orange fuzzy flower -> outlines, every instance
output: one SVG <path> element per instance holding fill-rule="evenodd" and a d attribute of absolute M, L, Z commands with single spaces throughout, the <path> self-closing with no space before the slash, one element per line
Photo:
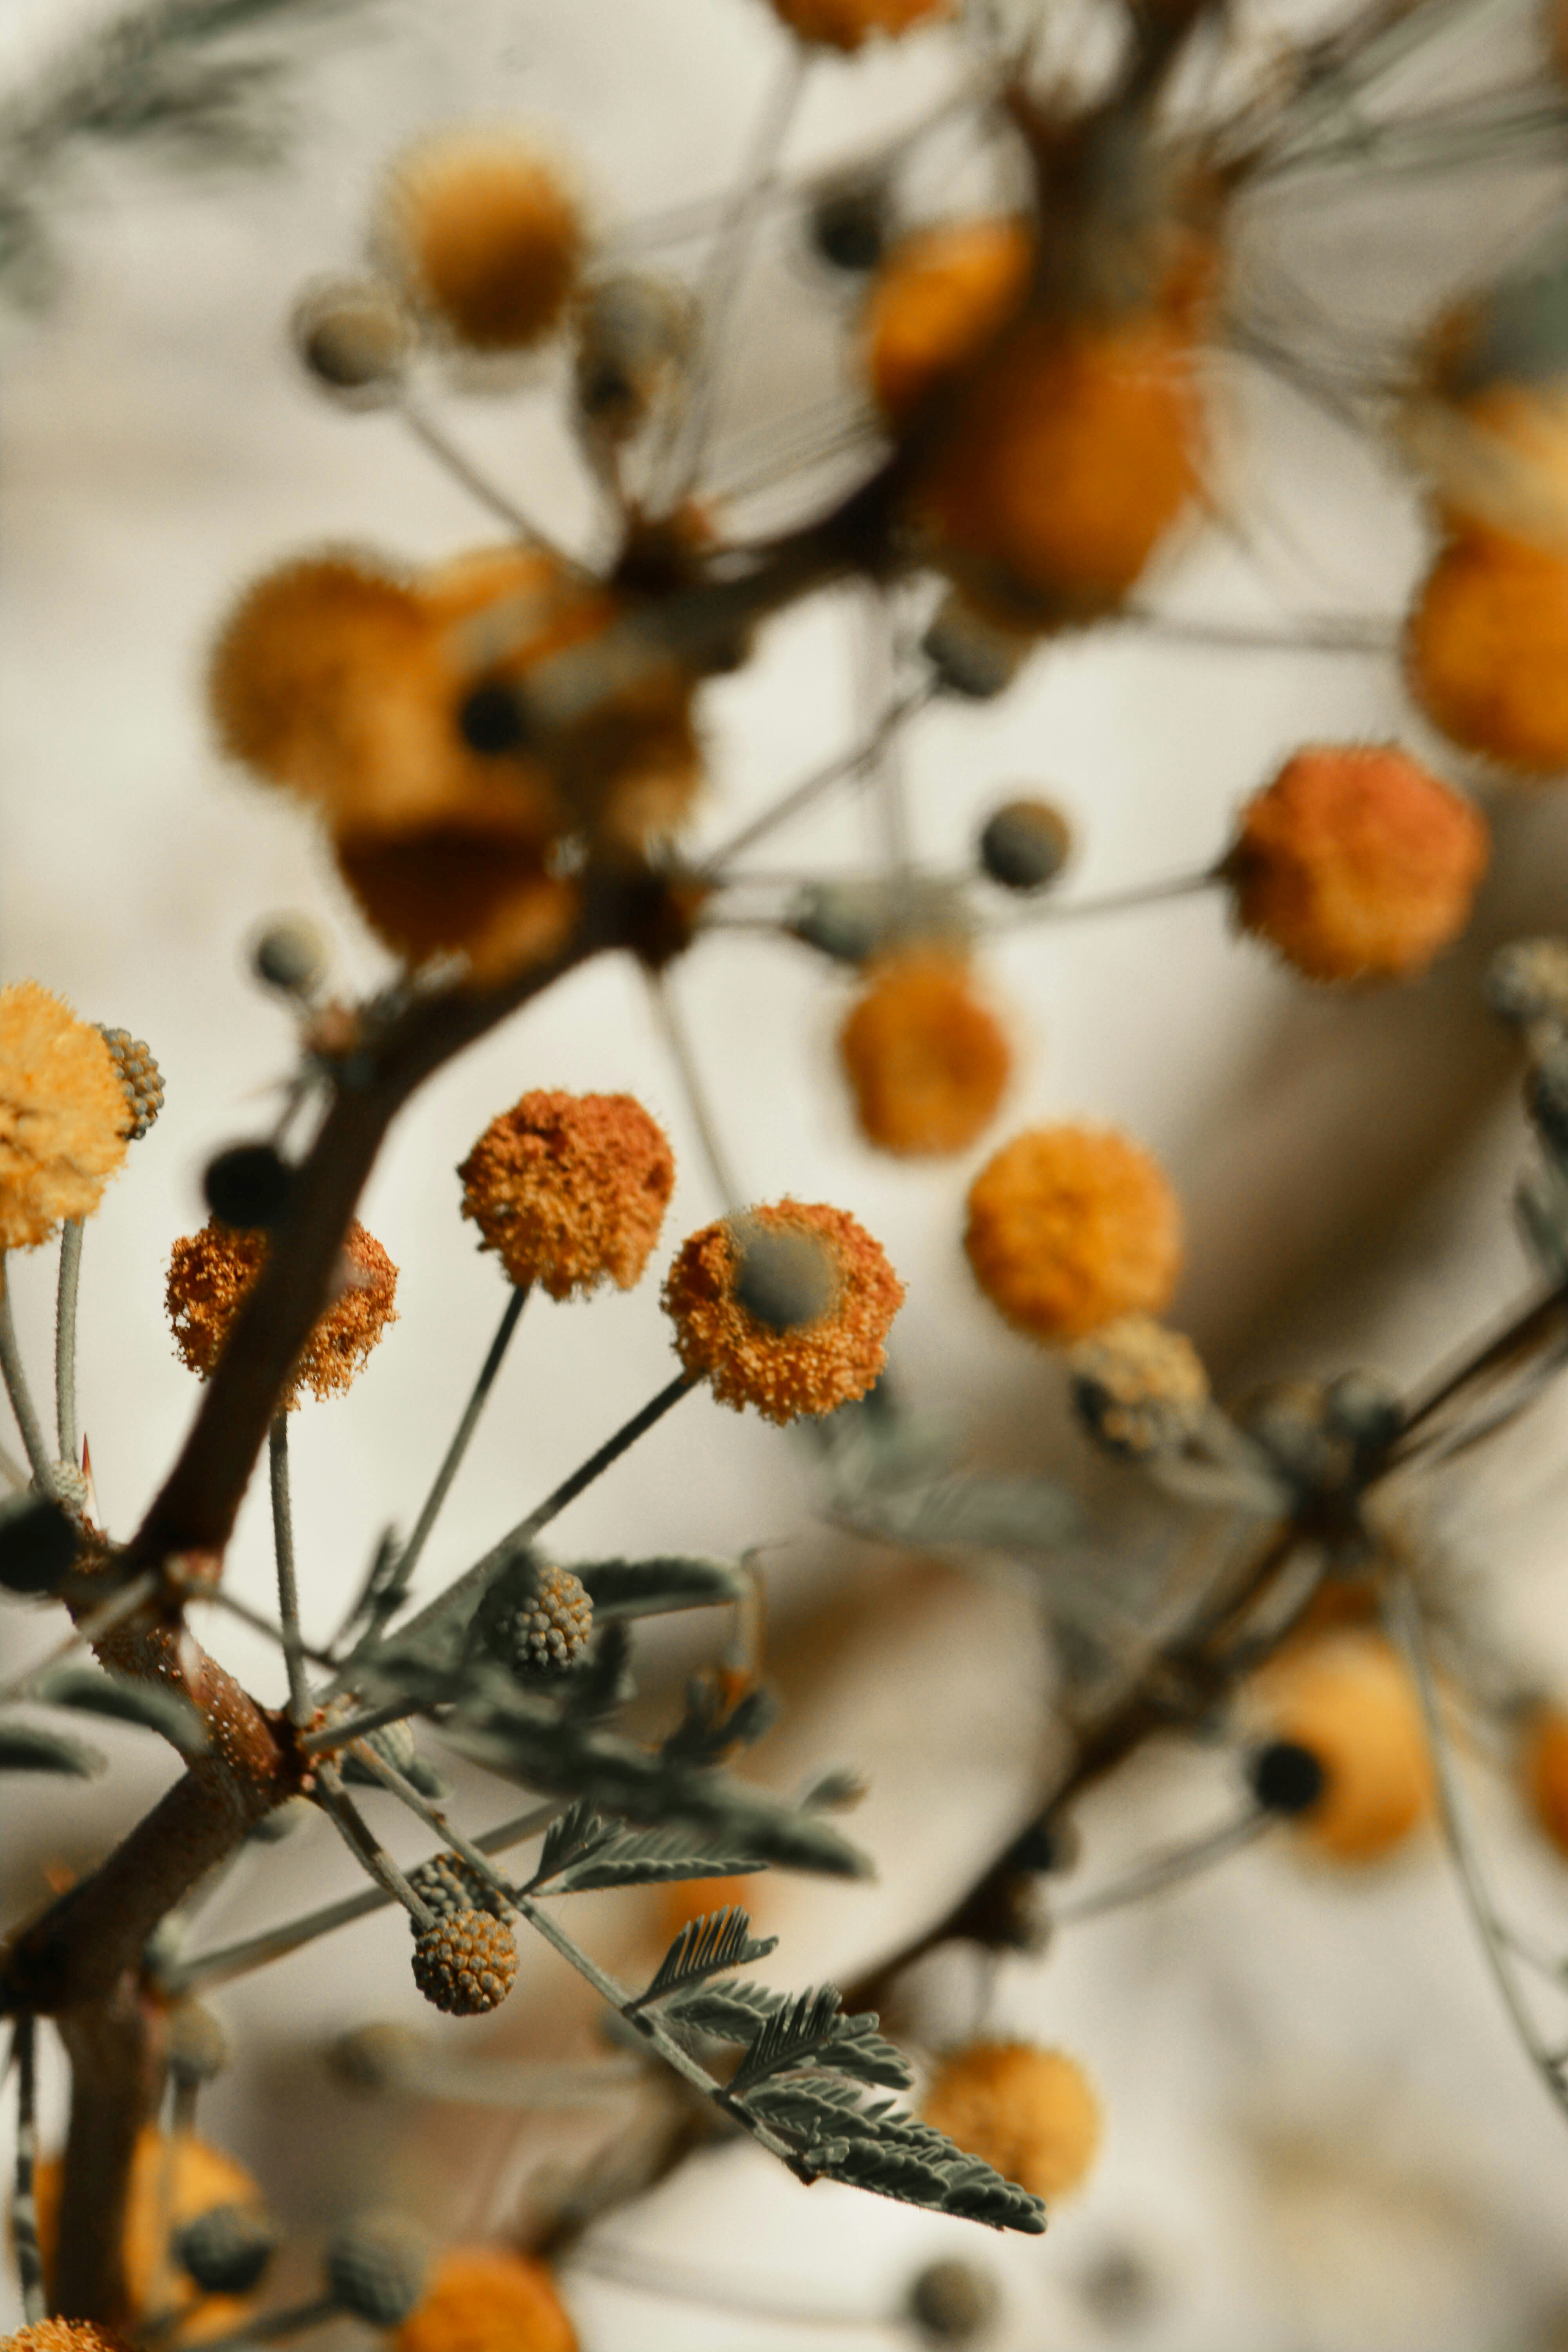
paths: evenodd
<path fill-rule="evenodd" d="M 32 1247 L 50 1238 L 64 1219 L 88 1217 L 97 1209 L 107 1180 L 123 1161 L 133 1118 L 110 1046 L 99 1030 L 79 1020 L 63 1002 L 31 980 L 0 989 L 0 1249 Z"/>
<path fill-rule="evenodd" d="M 166 2235 L 162 2235 L 165 2136 L 150 2125 L 138 2135 L 132 2158 L 123 2243 L 127 2284 L 132 2307 L 138 2315 L 168 2309 L 185 2315 L 182 2330 L 184 2340 L 196 2341 L 228 2331 L 243 2318 L 255 2298 L 205 2294 L 173 2259 L 169 2242 L 181 2229 L 215 2207 L 235 2204 L 256 2209 L 263 2202 L 258 2184 L 240 2164 L 193 2135 L 180 2134 L 174 2144 Z M 40 2162 L 35 2175 L 39 2243 L 47 2281 L 52 2278 L 58 2238 L 62 2165 L 58 2158 Z M 80 2344 L 72 2336 L 57 2344 L 38 2338 L 36 2352 L 96 2352 L 97 2340 L 89 2333 Z"/>
<path fill-rule="evenodd" d="M 1520 1768 L 1522 1785 L 1538 1826 L 1563 1857 L 1568 1859 L 1568 1713 L 1557 1706 L 1544 1706 L 1536 1710 L 1526 1727 Z"/>
<path fill-rule="evenodd" d="M 1312 746 L 1293 755 L 1272 782 L 1246 804 L 1236 843 L 1222 869 L 1234 893 L 1236 920 L 1310 979 L 1365 982 L 1403 976 L 1422 971 L 1463 929 L 1489 857 L 1486 821 L 1471 803 L 1394 746 Z"/>
<path fill-rule="evenodd" d="M 603 1096 L 542 1091 L 528 1094 L 489 1125 L 458 1171 L 464 1188 L 462 1213 L 480 1227 L 482 1247 L 495 1250 L 516 1286 L 538 1283 L 556 1299 L 585 1295 L 606 1279 L 627 1290 L 640 1278 L 659 1232 L 674 1182 L 674 1159 L 663 1131 L 634 1098 L 625 1095 Z"/>
<path fill-rule="evenodd" d="M 375 232 L 375 244 L 411 300 L 460 344 L 484 354 L 516 352 L 538 344 L 562 323 L 578 277 L 585 241 L 577 206 L 555 166 L 521 136 L 462 127 L 426 139 L 399 160 L 389 183 Z"/>
<path fill-rule="evenodd" d="M 396 2352 L 577 2352 L 577 2336 L 546 2265 L 499 2249 L 458 2249 L 447 2252 L 437 2265 L 423 2298 L 393 2338 Z"/>
<path fill-rule="evenodd" d="M 1179 318 L 1154 310 L 1105 321 L 1065 325 L 1051 317 L 1026 317 L 1002 337 L 954 398 L 952 415 L 918 473 L 912 500 L 943 569 L 1000 619 L 1049 624 L 1093 618 L 1120 605 L 1199 488 L 1202 429 L 1190 326 Z"/>
<path fill-rule="evenodd" d="M 1025 1131 L 996 1153 L 977 1176 L 970 1190 L 964 1245 L 979 1286 L 1009 1321 L 1033 1336 L 1050 1341 L 1075 1340 L 1114 1318 L 1133 1314 L 1160 1315 L 1171 1297 L 1182 1262 L 1180 1206 L 1158 1162 L 1139 1147 L 1111 1130 L 1067 1125 Z"/>
<path fill-rule="evenodd" d="M 1519 540 L 1477 528 L 1452 537 L 1444 544 L 1415 599 L 1405 634 L 1404 657 L 1406 684 L 1425 713 L 1453 742 L 1528 776 L 1549 776 L 1568 768 L 1568 560 Z"/>
<path fill-rule="evenodd" d="M 952 0 L 771 0 L 778 16 L 801 40 L 852 54 L 875 36 L 896 37 L 948 14 Z"/>
<path fill-rule="evenodd" d="M 267 1260 L 268 1243 L 265 1233 L 233 1229 L 211 1218 L 199 1234 L 177 1240 L 172 1252 L 166 1287 L 166 1305 L 178 1351 L 188 1367 L 205 1380 L 216 1367 L 237 1314 Z M 342 1247 L 347 1276 L 341 1293 L 317 1319 L 280 1402 L 282 1409 L 294 1410 L 307 1386 L 318 1400 L 346 1391 L 395 1316 L 396 1269 L 382 1245 L 358 1223 L 351 1224 Z"/>
<path fill-rule="evenodd" d="M 106 2334 L 89 2323 L 46 2318 L 0 2340 L 0 2352 L 130 2352 L 121 2337 Z"/>
<path fill-rule="evenodd" d="M 1377 1633 L 1359 1630 L 1328 1633 L 1296 1643 L 1257 1680 L 1258 1698 L 1272 1736 L 1306 1748 L 1324 1768 L 1327 1784 L 1318 1804 L 1298 1820 L 1299 1832 L 1323 1855 L 1344 1862 L 1376 1861 L 1400 1844 L 1432 1814 L 1435 1799 L 1434 1770 L 1417 1692 L 1405 1664 L 1389 1643 Z"/>
<path fill-rule="evenodd" d="M 563 834 L 580 831 L 634 849 L 683 814 L 701 778 L 689 677 L 672 669 L 614 698 L 539 751 L 524 750 L 509 698 L 533 666 L 601 634 L 625 609 L 625 601 L 535 550 L 508 547 L 465 557 L 415 583 L 363 556 L 330 556 L 283 566 L 252 586 L 223 630 L 211 667 L 208 693 L 223 748 L 266 778 L 300 793 L 322 816 L 343 878 L 377 936 L 412 963 L 460 953 L 483 982 L 553 953 L 575 914 L 575 893 L 546 871 L 547 852 Z"/>
<path fill-rule="evenodd" d="M 978 1139 L 997 1111 L 1011 1072 L 1011 1048 L 999 1021 L 975 992 L 965 960 L 940 950 L 918 949 L 889 958 L 876 970 L 845 1021 L 839 1047 L 863 1133 L 878 1148 L 900 1155 L 959 1153 Z"/>
<path fill-rule="evenodd" d="M 946 2060 L 928 2091 L 922 2108 L 923 2120 L 1007 2178 L 1046 2200 L 1072 2193 L 1085 2179 L 1098 2150 L 1101 2133 L 1100 2105 L 1079 2064 L 1065 2053 L 1018 2042 L 978 2041 L 957 2051 Z"/>
<path fill-rule="evenodd" d="M 822 1415 L 867 1393 L 885 1366 L 887 1335 L 905 1292 L 879 1244 L 846 1212 L 787 1200 L 706 1227 L 687 1241 L 669 1270 L 661 1300 L 676 1327 L 675 1345 L 689 1373 L 709 1377 L 715 1397 L 738 1411 L 750 1402 L 768 1420 L 783 1424 L 803 1414 Z M 798 1234 L 814 1239 L 826 1252 L 835 1289 L 830 1306 L 812 1319 L 780 1329 L 749 1311 L 736 1296 L 747 1234 Z"/>
<path fill-rule="evenodd" d="M 1021 306 L 1027 290 L 1035 247 L 1029 226 L 1017 218 L 1005 217 L 945 225 L 918 233 L 901 243 L 887 259 L 869 291 L 863 330 L 868 376 L 874 397 L 889 424 L 901 430 L 909 425 L 933 393 L 972 366 Z"/>

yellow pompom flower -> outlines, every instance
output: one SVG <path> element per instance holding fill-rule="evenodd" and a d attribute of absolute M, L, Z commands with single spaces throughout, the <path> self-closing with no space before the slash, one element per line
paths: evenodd
<path fill-rule="evenodd" d="M 542 341 L 563 320 L 579 272 L 586 241 L 577 205 L 555 164 L 517 133 L 464 126 L 426 138 L 404 155 L 392 173 L 373 240 L 410 300 L 461 345 L 483 354 L 519 352 Z"/>
<path fill-rule="evenodd" d="M 229 2331 L 251 2306 L 252 2298 L 205 2293 L 172 2258 L 172 2241 L 181 2229 L 219 2205 L 262 2206 L 258 2184 L 241 2164 L 192 2134 L 180 2134 L 174 2144 L 168 2211 L 163 2210 L 166 2139 L 154 2126 L 147 2126 L 140 2132 L 132 2157 L 123 2242 L 127 2286 L 132 2311 L 145 2316 L 155 2306 L 183 2315 L 183 2340 L 196 2341 Z M 63 2167 L 59 2158 L 48 2158 L 38 2165 L 35 2177 L 39 2244 L 47 2282 L 52 2276 L 57 2246 Z M 38 2338 L 35 2352 L 96 2352 L 97 2340 L 89 2335 L 81 2341 L 67 2336 L 57 2344 Z"/>
<path fill-rule="evenodd" d="M 1025 1131 L 1001 1149 L 979 1173 L 970 1190 L 964 1246 L 980 1287 L 1010 1322 L 1036 1338 L 1053 1342 L 1076 1340 L 1113 1319 L 1131 1315 L 1158 1316 L 1169 1302 L 1182 1263 L 1182 1227 L 1179 1203 L 1158 1162 L 1134 1143 L 1109 1129 L 1066 1125 Z"/>
<path fill-rule="evenodd" d="M 435 2268 L 425 2294 L 393 2338 L 395 2352 L 578 2352 L 576 2331 L 556 2291 L 552 2274 L 544 2264 L 500 2249 L 457 2248 L 445 2254 Z"/>
<path fill-rule="evenodd" d="M 1046 2200 L 1068 2195 L 1081 2185 L 1093 2163 L 1101 2137 L 1100 2105 L 1080 2065 L 1066 2053 L 1024 2042 L 981 2040 L 957 2050 L 946 2059 L 928 2091 L 922 2108 L 923 2120 L 1009 2179 Z"/>
<path fill-rule="evenodd" d="M 1012 1055 L 1006 1032 L 977 990 L 964 957 L 927 947 L 890 956 L 873 971 L 840 1031 L 840 1052 L 861 1131 L 875 1147 L 900 1156 L 953 1154 L 977 1140 L 997 1111 L 1011 1073 Z"/>
<path fill-rule="evenodd" d="M 1296 1823 L 1300 1834 L 1326 1857 L 1354 1863 L 1377 1861 L 1390 1853 L 1432 1815 L 1436 1795 L 1434 1770 L 1419 1696 L 1409 1670 L 1387 1639 L 1370 1630 L 1333 1632 L 1304 1640 L 1284 1654 L 1258 1679 L 1258 1700 L 1272 1737 L 1300 1746 L 1315 1757 L 1326 1773 L 1322 1796 Z"/>
<path fill-rule="evenodd" d="M 67 1004 L 31 980 L 0 989 L 0 1249 L 32 1247 L 47 1240 L 64 1220 L 87 1217 L 98 1208 L 105 1183 L 123 1161 L 133 1118 L 110 1047 L 100 1031 L 77 1018 Z"/>

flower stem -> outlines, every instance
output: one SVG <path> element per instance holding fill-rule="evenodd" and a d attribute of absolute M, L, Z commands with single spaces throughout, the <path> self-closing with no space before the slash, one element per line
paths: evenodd
<path fill-rule="evenodd" d="M 476 1605 L 496 1575 L 551 1522 L 698 1384 L 700 1377 L 683 1370 L 624 1425 L 478 1562 L 397 1632 L 401 1642 L 425 1633 L 463 1608 Z"/>
<path fill-rule="evenodd" d="M 461 1418 L 413 1530 L 397 1563 L 397 1575 L 405 1586 L 412 1575 L 465 1454 L 527 1300 L 529 1286 L 512 1288 L 496 1332 Z"/>
<path fill-rule="evenodd" d="M 84 1227 L 82 1219 L 68 1219 L 63 1226 L 59 1256 L 56 1346 L 57 1420 L 60 1458 L 74 1468 L 80 1463 L 80 1448 L 77 1417 L 76 1369 L 77 1313 Z"/>
<path fill-rule="evenodd" d="M 21 1360 L 13 1317 L 7 1255 L 0 1251 L 0 1370 L 33 1474 L 34 1484 L 46 1495 L 55 1495 L 53 1466 Z"/>
<path fill-rule="evenodd" d="M 296 1728 L 301 1728 L 310 1721 L 313 1711 L 308 1683 L 300 1623 L 289 1488 L 287 1414 L 279 1411 L 271 1423 L 268 1437 L 269 1480 L 281 1628 L 289 1691 L 289 1715 Z"/>
<path fill-rule="evenodd" d="M 335 1765 L 324 1762 L 318 1769 L 318 1790 L 322 1804 L 350 1848 L 363 1867 L 392 1897 L 403 1905 L 421 1930 L 433 1926 L 435 1916 L 380 1843 L 343 1788 Z"/>

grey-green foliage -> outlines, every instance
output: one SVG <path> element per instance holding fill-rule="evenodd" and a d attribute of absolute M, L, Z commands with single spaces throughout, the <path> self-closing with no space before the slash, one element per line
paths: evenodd
<path fill-rule="evenodd" d="M 550 1826 L 530 1891 L 545 1886 L 563 1893 L 754 1873 L 765 1865 L 752 1856 L 698 1849 L 689 1834 L 663 1829 L 636 1831 L 600 1815 L 590 1804 L 578 1803 Z"/>
<path fill-rule="evenodd" d="M 92 1714 L 155 1730 L 188 1758 L 205 1753 L 209 1743 L 205 1721 L 194 1704 L 181 1693 L 140 1681 L 134 1682 L 83 1666 L 64 1666 L 48 1673 L 35 1685 L 34 1696 L 38 1703 Z"/>
<path fill-rule="evenodd" d="M 90 1747 L 12 1718 L 0 1719 L 0 1771 L 37 1771 L 89 1778 L 107 1769 L 107 1758 Z"/>
<path fill-rule="evenodd" d="M 888 2099 L 867 2101 L 867 2086 L 905 2090 L 911 2079 L 901 2055 L 879 2033 L 874 2013 L 845 2015 L 838 1991 L 828 1985 L 789 1997 L 734 1978 L 675 1993 L 663 2003 L 663 2015 L 675 2025 L 742 2044 L 744 2053 L 723 2095 L 725 2105 L 742 2119 L 751 2118 L 790 2145 L 805 2174 L 833 2179 L 907 2202 L 1031 2233 L 1046 2226 L 1042 2203 Z"/>
<path fill-rule="evenodd" d="M 751 1580 L 742 1562 L 680 1554 L 637 1560 L 620 1559 L 576 1564 L 574 1571 L 593 1601 L 596 1619 L 635 1617 L 733 1601 L 745 1596 Z"/>
<path fill-rule="evenodd" d="M 161 0 L 161 4 L 131 10 L 80 39 L 26 87 L 0 103 L 0 296 L 35 303 L 48 295 L 58 276 L 47 212 L 53 184 L 68 165 L 94 147 L 134 150 L 173 163 L 210 167 L 271 163 L 285 152 L 290 122 L 285 89 L 302 60 L 301 36 L 364 0 Z"/>
<path fill-rule="evenodd" d="M 747 1965 L 773 1952 L 778 1938 L 752 1938 L 749 1915 L 740 1906 L 728 1906 L 689 1922 L 677 1936 L 646 1990 L 634 2005 L 640 2008 L 696 1987 L 724 1969 Z"/>

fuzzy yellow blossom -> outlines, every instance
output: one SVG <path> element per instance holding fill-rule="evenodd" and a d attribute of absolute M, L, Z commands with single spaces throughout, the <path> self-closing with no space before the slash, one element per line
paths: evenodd
<path fill-rule="evenodd" d="M 172 2243 L 180 2230 L 216 2206 L 237 2205 L 254 2209 L 263 2203 L 258 2183 L 239 2163 L 192 2134 L 180 2134 L 174 2144 L 168 2209 L 164 2210 L 165 2139 L 154 2126 L 141 2131 L 132 2156 L 123 2242 L 127 2287 L 132 2310 L 142 2315 L 167 2309 L 183 2314 L 183 2339 L 195 2342 L 229 2331 L 251 2306 L 251 2298 L 205 2294 L 173 2259 Z M 58 2237 L 62 2173 L 59 2158 L 40 2162 L 35 2176 L 39 2243 L 47 2281 L 52 2277 Z M 68 2336 L 57 2346 L 40 2338 L 36 2352 L 89 2352 L 96 2342 L 89 2335 L 81 2346 Z"/>
<path fill-rule="evenodd" d="M 577 2335 L 545 2264 L 500 2249 L 457 2248 L 446 2253 L 436 2267 L 423 2298 L 394 2336 L 395 2352 L 577 2352 Z"/>
<path fill-rule="evenodd" d="M 863 330 L 866 363 L 873 394 L 887 421 L 900 430 L 910 425 L 927 402 L 975 360 L 1023 303 L 1035 250 L 1032 233 L 1021 220 L 1005 216 L 944 225 L 919 232 L 897 247 L 885 262 L 869 292 Z"/>
<path fill-rule="evenodd" d="M 1182 1263 L 1182 1228 L 1179 1203 L 1157 1161 L 1137 1145 L 1110 1129 L 1066 1125 L 1025 1131 L 1001 1149 L 979 1173 L 970 1190 L 964 1246 L 980 1287 L 1012 1324 L 1047 1342 L 1075 1340 L 1113 1319 L 1131 1315 L 1159 1315 L 1170 1299 Z"/>
<path fill-rule="evenodd" d="M 1269 784 L 1248 802 L 1223 872 L 1234 894 L 1236 920 L 1310 979 L 1366 982 L 1420 972 L 1463 929 L 1489 861 L 1489 839 L 1485 819 L 1468 801 L 1394 745 L 1312 746 L 1294 753 Z"/>
<path fill-rule="evenodd" d="M 46 2318 L 0 2340 L 0 2352 L 130 2352 L 121 2337 L 107 2334 L 89 2323 Z"/>
<path fill-rule="evenodd" d="M 231 1228 L 212 1218 L 199 1234 L 177 1240 L 171 1253 L 165 1300 L 178 1351 L 189 1369 L 206 1379 L 215 1370 L 238 1312 L 266 1262 L 268 1246 L 266 1233 Z M 396 1269 L 382 1245 L 357 1223 L 351 1225 L 343 1245 L 345 1278 L 341 1291 L 317 1319 L 281 1400 L 285 1409 L 294 1410 L 307 1386 L 318 1400 L 347 1390 L 395 1316 Z"/>
<path fill-rule="evenodd" d="M 1459 530 L 1445 541 L 1415 599 L 1405 635 L 1404 657 L 1406 684 L 1426 716 L 1452 741 L 1525 777 L 1547 777 L 1568 769 L 1568 560 L 1514 537 L 1478 528 Z"/>
<path fill-rule="evenodd" d="M 458 1171 L 464 1186 L 462 1213 L 479 1226 L 483 1247 L 498 1253 L 510 1280 L 521 1288 L 536 1282 L 556 1299 L 586 1294 L 606 1279 L 627 1290 L 639 1279 L 659 1232 L 674 1182 L 674 1159 L 664 1132 L 632 1097 L 533 1091 L 489 1123 Z"/>
<path fill-rule="evenodd" d="M 1355 1863 L 1378 1861 L 1399 1845 L 1433 1813 L 1436 1793 L 1434 1769 L 1417 1690 L 1408 1669 L 1388 1640 L 1373 1631 L 1330 1632 L 1298 1643 L 1257 1679 L 1257 1697 L 1271 1736 L 1306 1748 L 1318 1759 L 1326 1776 L 1322 1797 L 1298 1821 L 1298 1832 L 1327 1858 Z"/>
<path fill-rule="evenodd" d="M 714 1397 L 738 1411 L 751 1403 L 767 1419 L 782 1424 L 804 1414 L 824 1414 L 865 1394 L 884 1369 L 888 1331 L 905 1293 L 879 1245 L 851 1216 L 832 1207 L 788 1201 L 747 1211 L 743 1219 L 719 1221 L 691 1236 L 675 1258 L 661 1299 L 676 1328 L 676 1346 L 688 1372 L 710 1378 Z M 821 1251 L 828 1294 L 822 1309 L 782 1328 L 753 1312 L 737 1294 L 752 1237 L 799 1234 Z"/>
<path fill-rule="evenodd" d="M 517 352 L 540 342 L 563 321 L 576 282 L 585 243 L 577 205 L 554 164 L 517 133 L 461 126 L 426 138 L 400 158 L 389 180 L 373 237 L 379 252 L 412 302 L 461 344 L 482 354 Z"/>
<path fill-rule="evenodd" d="M 858 1123 L 868 1142 L 900 1156 L 952 1154 L 974 1143 L 996 1113 L 1011 1074 L 1012 1054 L 1005 1030 L 978 992 L 964 957 L 927 947 L 890 956 L 871 973 L 839 1034 L 841 1059 L 853 1093 Z"/>
<path fill-rule="evenodd" d="M 1068 2195 L 1082 2184 L 1096 2157 L 1101 2134 L 1100 2105 L 1079 2064 L 1066 2053 L 1021 2042 L 980 2040 L 948 2056 L 929 2089 L 921 2109 L 924 2121 L 1033 2194 L 1047 2200 Z"/>
<path fill-rule="evenodd" d="M 67 1005 L 34 981 L 22 981 L 0 990 L 0 1249 L 31 1247 L 47 1240 L 64 1220 L 89 1216 L 98 1207 L 106 1180 L 122 1164 L 133 1119 L 110 1047 L 100 1031 L 78 1019 Z"/>

